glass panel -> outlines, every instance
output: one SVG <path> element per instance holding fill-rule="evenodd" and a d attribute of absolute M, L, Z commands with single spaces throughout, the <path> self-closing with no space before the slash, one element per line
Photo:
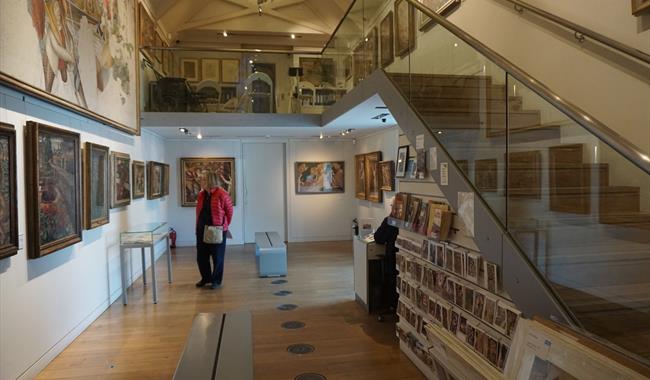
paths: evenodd
<path fill-rule="evenodd" d="M 650 177 L 585 129 L 571 120 L 521 83 L 509 76 L 508 93 L 515 110 L 509 114 L 508 177 L 508 228 L 531 260 L 586 330 L 640 355 L 650 358 L 650 224 Z"/>

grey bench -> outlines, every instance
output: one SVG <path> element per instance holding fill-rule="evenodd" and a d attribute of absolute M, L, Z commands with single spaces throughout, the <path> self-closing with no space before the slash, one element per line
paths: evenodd
<path fill-rule="evenodd" d="M 225 314 L 201 313 L 195 317 L 190 334 L 174 375 L 173 380 L 253 380 L 252 334 L 251 315 L 247 310 Z"/>
<path fill-rule="evenodd" d="M 275 277 L 287 275 L 287 248 L 284 242 L 277 232 L 255 232 L 256 254 L 256 259 L 259 277 Z"/>

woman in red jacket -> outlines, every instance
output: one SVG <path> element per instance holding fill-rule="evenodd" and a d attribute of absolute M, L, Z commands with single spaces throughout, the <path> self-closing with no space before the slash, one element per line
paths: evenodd
<path fill-rule="evenodd" d="M 200 179 L 201 189 L 197 199 L 196 216 L 197 258 L 198 265 L 201 276 L 201 280 L 195 284 L 198 288 L 210 284 L 213 290 L 222 284 L 223 276 L 226 242 L 226 233 L 231 222 L 233 214 L 233 204 L 228 192 L 218 185 L 219 181 L 214 173 L 207 173 L 202 175 Z M 219 226 L 223 226 L 223 239 L 221 244 L 208 244 L 203 242 L 204 228 L 206 225 Z M 210 263 L 212 257 L 212 268 Z"/>

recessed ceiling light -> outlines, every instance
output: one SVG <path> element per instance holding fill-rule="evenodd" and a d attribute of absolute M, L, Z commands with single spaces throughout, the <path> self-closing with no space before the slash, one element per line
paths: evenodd
<path fill-rule="evenodd" d="M 224 37 L 228 37 L 228 34 L 226 30 L 224 30 L 222 34 Z"/>

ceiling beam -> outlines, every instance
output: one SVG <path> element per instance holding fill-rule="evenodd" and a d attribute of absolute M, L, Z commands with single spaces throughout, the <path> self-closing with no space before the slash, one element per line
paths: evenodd
<path fill-rule="evenodd" d="M 221 22 L 258 13 L 257 9 L 252 9 L 248 8 L 237 11 L 228 13 L 223 15 L 210 17 L 201 20 L 195 21 L 191 21 L 185 22 L 182 26 L 178 28 L 178 33 L 186 30 L 198 28 Z"/>
<path fill-rule="evenodd" d="M 291 17 L 285 16 L 278 12 L 274 10 L 267 10 L 264 14 L 289 22 L 311 29 L 315 31 L 324 34 L 328 34 L 332 32 L 326 28 L 320 25 L 315 24 L 308 21 L 300 20 Z"/>

